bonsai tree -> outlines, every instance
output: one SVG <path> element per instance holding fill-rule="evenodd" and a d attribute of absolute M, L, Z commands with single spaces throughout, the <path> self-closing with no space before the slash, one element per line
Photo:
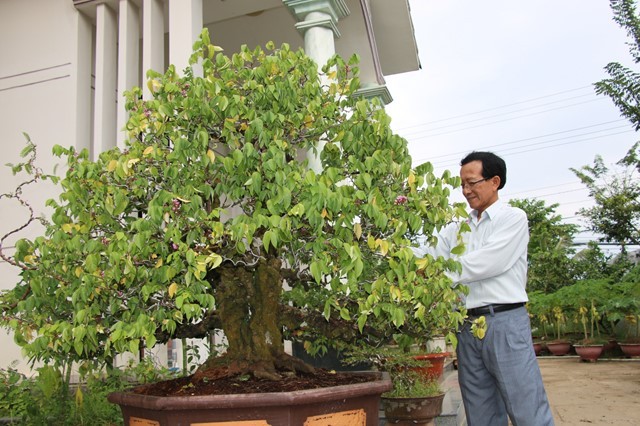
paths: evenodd
<path fill-rule="evenodd" d="M 390 130 L 390 119 L 378 102 L 360 98 L 357 59 L 332 58 L 319 75 L 316 64 L 301 51 L 292 51 L 288 46 L 247 49 L 228 57 L 211 43 L 206 29 L 194 46 L 191 64 L 199 63 L 203 75 L 198 77 L 190 66 L 180 75 L 171 65 L 164 75 L 150 70 L 147 81 L 153 97 L 144 100 L 138 87 L 126 94 L 128 142 L 125 149 L 110 149 L 91 160 L 87 152 L 56 145 L 53 153 L 66 161 L 66 173 L 59 182 L 60 196 L 47 202 L 54 211 L 42 237 L 17 240 L 13 256 L 2 250 L 3 259 L 22 269 L 17 285 L 1 294 L 2 324 L 11 329 L 30 359 L 46 361 L 68 357 L 108 364 L 117 353 L 137 351 L 174 338 L 207 336 L 214 328 L 223 330 L 229 344 L 224 356 L 209 359 L 196 371 L 196 378 L 210 378 L 241 373 L 278 380 L 281 369 L 304 370 L 311 368 L 285 353 L 283 339 L 287 337 L 313 342 L 348 342 L 372 345 L 388 340 L 393 333 L 426 338 L 431 330 L 452 332 L 464 317 L 455 310 L 458 296 L 444 273 L 459 267 L 454 261 L 430 258 L 416 259 L 411 249 L 417 235 L 431 236 L 434 230 L 464 215 L 464 206 L 448 204 L 449 187 L 459 185 L 459 179 L 446 173 L 438 179 L 428 163 L 413 170 L 406 141 Z M 29 140 L 24 152 L 29 160 L 13 166 L 15 172 L 30 172 L 33 182 L 49 177 L 34 166 L 35 147 Z M 319 155 L 323 169 L 312 170 L 304 156 Z M 29 207 L 19 188 L 12 196 Z M 20 230 L 12 230 L 2 238 L 3 242 Z M 24 227 L 37 220 L 31 215 Z"/>

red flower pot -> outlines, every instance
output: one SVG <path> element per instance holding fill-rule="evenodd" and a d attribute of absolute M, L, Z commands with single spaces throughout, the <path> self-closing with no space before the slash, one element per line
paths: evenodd
<path fill-rule="evenodd" d="M 541 342 L 534 342 L 533 344 L 533 348 L 536 355 L 537 356 L 539 356 L 543 350 L 545 346 L 545 344 Z"/>
<path fill-rule="evenodd" d="M 623 353 L 627 356 L 632 357 L 636 356 L 640 356 L 640 343 L 619 343 L 619 345 Z"/>
<path fill-rule="evenodd" d="M 604 345 L 574 345 L 574 349 L 582 361 L 595 362 L 601 355 L 604 349 Z"/>
<path fill-rule="evenodd" d="M 440 352 L 414 356 L 413 358 L 420 361 L 426 361 L 425 366 L 413 367 L 412 369 L 418 372 L 428 379 L 439 379 L 443 374 L 444 369 L 444 365 L 446 358 L 451 354 L 448 352 Z"/>
<path fill-rule="evenodd" d="M 566 341 L 558 341 L 556 342 L 547 342 L 547 348 L 553 355 L 557 356 L 561 356 L 566 355 L 569 351 L 571 347 L 571 343 Z"/>

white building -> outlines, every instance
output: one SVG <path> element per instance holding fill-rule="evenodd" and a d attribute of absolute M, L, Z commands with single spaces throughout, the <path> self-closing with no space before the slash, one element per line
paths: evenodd
<path fill-rule="evenodd" d="M 24 146 L 23 131 L 38 145 L 39 165 L 47 172 L 53 172 L 52 146 L 56 144 L 89 150 L 93 158 L 101 151 L 123 144 L 124 132 L 119 131 L 127 121 L 122 93 L 133 86 L 146 87 L 144 76 L 148 68 L 164 72 L 168 64 L 175 64 L 178 71 L 185 68 L 195 40 L 203 27 L 208 27 L 213 43 L 224 48 L 228 56 L 245 44 L 252 48 L 272 40 L 277 46 L 287 41 L 294 49 L 301 47 L 321 65 L 335 52 L 347 59 L 355 52 L 361 57 L 361 79 L 365 96 L 379 96 L 387 104 L 392 98 L 385 85 L 384 76 L 416 70 L 420 67 L 410 13 L 408 0 L 0 0 L 0 142 L 3 164 L 20 162 L 19 152 Z M 0 236 L 22 223 L 26 213 L 19 205 L 0 198 L 1 225 Z M 7 367 L 12 361 L 21 359 L 20 351 L 6 331 L 0 331 L 0 367 Z M 45 200 L 56 196 L 54 192 L 41 186 L 24 192 L 46 216 Z M 17 281 L 18 270 L 5 262 L 0 262 L 0 289 L 11 288 Z M 12 175 L 9 168 L 0 169 L 0 194 L 12 191 L 23 180 Z M 40 231 L 34 228 L 20 237 L 32 237 Z M 10 247 L 14 240 L 10 238 L 4 245 Z M 167 350 L 158 351 L 165 358 Z"/>

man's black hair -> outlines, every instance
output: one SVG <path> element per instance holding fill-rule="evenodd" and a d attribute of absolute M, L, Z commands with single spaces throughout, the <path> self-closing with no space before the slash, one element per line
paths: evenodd
<path fill-rule="evenodd" d="M 480 161 L 482 164 L 482 178 L 489 179 L 497 175 L 500 179 L 500 183 L 498 190 L 502 189 L 506 182 L 506 173 L 507 171 L 505 162 L 502 158 L 491 152 L 477 151 L 473 151 L 461 160 L 460 166 L 462 166 L 473 161 Z"/>

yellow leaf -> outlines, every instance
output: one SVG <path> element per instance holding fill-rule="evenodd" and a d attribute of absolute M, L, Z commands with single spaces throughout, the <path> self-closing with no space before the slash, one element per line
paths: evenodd
<path fill-rule="evenodd" d="M 389 244 L 387 241 L 379 239 L 376 239 L 376 246 L 378 246 L 380 250 L 380 252 L 384 257 L 387 253 L 389 248 Z"/>
<path fill-rule="evenodd" d="M 376 242 L 374 238 L 370 233 L 367 238 L 367 242 L 369 249 L 374 250 L 376 245 Z"/>
<path fill-rule="evenodd" d="M 71 232 L 73 228 L 72 224 L 66 223 L 68 224 L 63 224 L 61 227 L 64 233 L 70 233 Z"/>
<path fill-rule="evenodd" d="M 75 395 L 75 403 L 77 407 L 81 407 L 83 404 L 83 393 L 81 387 L 82 386 L 78 386 Z"/>
<path fill-rule="evenodd" d="M 411 172 L 408 178 L 408 183 L 410 187 L 414 187 L 413 186 L 415 183 L 416 178 L 413 172 Z"/>
<path fill-rule="evenodd" d="M 152 146 L 150 146 L 146 148 L 143 153 L 144 156 L 151 154 L 154 150 L 154 147 Z"/>
<path fill-rule="evenodd" d="M 357 239 L 360 239 L 362 235 L 362 228 L 360 223 L 356 223 L 354 226 L 354 233 Z"/>
<path fill-rule="evenodd" d="M 118 164 L 117 160 L 112 160 L 108 163 L 107 168 L 107 169 L 109 172 L 113 172 L 116 168 Z"/>
<path fill-rule="evenodd" d="M 327 208 L 323 208 L 321 215 L 324 219 L 325 218 L 328 216 L 328 213 L 326 209 Z"/>
<path fill-rule="evenodd" d="M 141 160 L 137 158 L 134 158 L 129 160 L 128 159 L 127 166 L 129 169 L 138 162 Z"/>
<path fill-rule="evenodd" d="M 416 259 L 416 265 L 419 271 L 425 269 L 428 263 L 428 261 L 426 258 Z"/>
<path fill-rule="evenodd" d="M 212 163 L 215 162 L 215 153 L 211 150 L 210 149 L 207 151 L 207 155 Z"/>
<path fill-rule="evenodd" d="M 34 257 L 31 255 L 27 255 L 26 257 L 25 255 L 24 262 L 27 263 L 33 263 Z"/>
<path fill-rule="evenodd" d="M 168 292 L 169 297 L 172 298 L 176 294 L 178 287 L 177 283 L 173 282 L 169 287 Z"/>
<path fill-rule="evenodd" d="M 82 274 L 83 273 L 83 269 L 80 267 L 76 267 L 74 272 L 76 276 L 77 277 L 79 278 Z"/>
<path fill-rule="evenodd" d="M 158 80 L 154 79 L 148 81 L 148 87 L 151 92 L 154 93 L 160 89 L 161 85 L 161 84 Z"/>
<path fill-rule="evenodd" d="M 161 257 L 159 260 L 158 258 L 157 264 L 156 262 L 155 268 L 160 268 L 163 264 L 163 260 Z"/>

